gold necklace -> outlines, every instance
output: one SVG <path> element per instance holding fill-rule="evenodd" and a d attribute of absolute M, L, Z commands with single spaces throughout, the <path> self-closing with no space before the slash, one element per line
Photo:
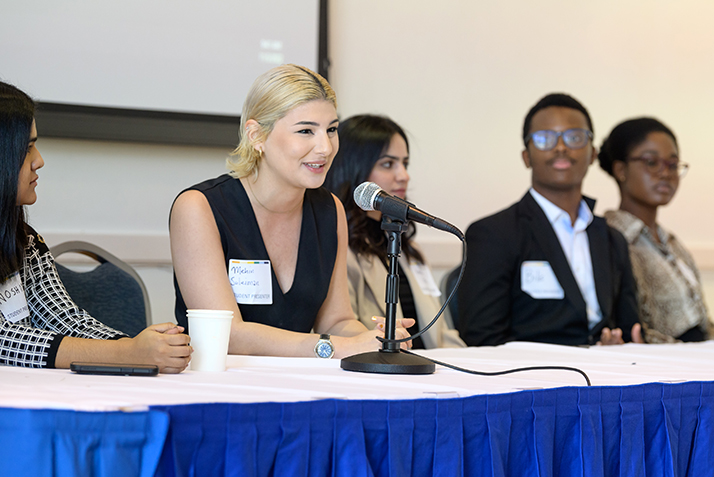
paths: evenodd
<path fill-rule="evenodd" d="M 269 208 L 262 203 L 254 192 L 250 183 L 250 179 L 246 179 L 247 184 L 252 196 L 253 196 L 260 206 L 266 210 L 272 213 L 279 214 L 288 214 L 293 212 L 301 206 L 303 202 L 302 200 L 298 202 L 295 207 L 287 211 L 276 211 Z"/>

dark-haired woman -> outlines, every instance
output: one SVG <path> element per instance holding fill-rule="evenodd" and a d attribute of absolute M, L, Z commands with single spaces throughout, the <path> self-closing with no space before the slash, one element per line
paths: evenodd
<path fill-rule="evenodd" d="M 409 147 L 406 135 L 401 127 L 387 117 L 371 115 L 358 115 L 350 118 L 341 123 L 339 128 L 340 148 L 324 183 L 344 204 L 348 222 L 349 236 L 348 273 L 352 308 L 356 316 L 368 326 L 374 326 L 373 316 L 384 316 L 387 269 L 387 251 L 386 236 L 380 227 L 381 213 L 377 211 L 365 212 L 357 206 L 353 199 L 354 188 L 366 181 L 374 182 L 389 194 L 405 199 L 410 178 L 407 169 L 409 158 Z M 415 226 L 410 223 L 408 231 L 402 235 L 402 255 L 399 260 L 400 289 L 398 317 L 416 318 L 416 324 L 408 330 L 413 334 L 428 324 L 440 309 L 439 292 L 435 285 L 429 268 L 413 240 Z M 465 347 L 457 332 L 446 324 L 450 319 L 447 314 L 447 319 L 441 319 L 420 338 L 413 340 L 413 348 Z"/>
<path fill-rule="evenodd" d="M 639 313 L 647 342 L 700 341 L 708 339 L 710 334 L 710 320 L 703 298 L 699 274 L 692 257 L 674 235 L 662 228 L 657 222 L 657 210 L 671 201 L 678 188 L 680 179 L 688 169 L 688 165 L 680 161 L 678 145 L 674 133 L 657 119 L 643 117 L 622 122 L 614 128 L 601 147 L 599 158 L 600 166 L 617 181 L 621 197 L 619 210 L 606 212 L 605 216 L 609 225 L 621 231 L 629 243 L 631 261 L 639 292 Z"/>
<path fill-rule="evenodd" d="M 37 130 L 34 118 L 34 104 L 30 97 L 13 86 L 0 82 L 0 206 L 0 358 L 0 364 L 31 367 L 67 368 L 72 361 L 149 364 L 157 365 L 162 373 L 176 373 L 182 371 L 187 366 L 191 352 L 187 336 L 181 334 L 182 328 L 170 323 L 151 326 L 132 339 L 104 325 L 76 306 L 68 295 L 58 276 L 51 253 L 40 235 L 24 221 L 24 207 L 36 202 L 37 172 L 45 163 L 37 148 Z"/>

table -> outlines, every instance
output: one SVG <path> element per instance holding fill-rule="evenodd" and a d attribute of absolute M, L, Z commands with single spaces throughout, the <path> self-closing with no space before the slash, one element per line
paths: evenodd
<path fill-rule="evenodd" d="M 0 367 L 0 475 L 496 475 L 653 475 L 674 476 L 714 474 L 714 341 L 695 344 L 649 345 L 580 348 L 530 343 L 512 343 L 496 347 L 428 350 L 421 354 L 467 368 L 489 371 L 533 365 L 571 365 L 587 372 L 595 386 L 587 388 L 581 375 L 563 371 L 540 371 L 493 377 L 468 375 L 438 366 L 434 375 L 402 376 L 353 373 L 341 370 L 337 360 L 236 356 L 229 357 L 229 370 L 223 373 L 186 373 L 153 377 L 79 376 L 65 370 L 42 370 Z"/>

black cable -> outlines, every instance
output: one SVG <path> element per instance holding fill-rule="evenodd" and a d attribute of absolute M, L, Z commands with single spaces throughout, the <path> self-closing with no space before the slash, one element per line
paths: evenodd
<path fill-rule="evenodd" d="M 577 368 L 565 366 L 534 366 L 510 369 L 508 370 L 492 372 L 486 372 L 470 370 L 436 360 L 407 350 L 401 349 L 401 352 L 423 358 L 436 364 L 462 372 L 484 376 L 495 376 L 515 373 L 517 372 L 541 370 L 560 370 L 576 372 L 582 375 L 585 379 L 588 386 L 592 386 L 591 382 L 587 374 L 583 371 Z"/>
<path fill-rule="evenodd" d="M 564 366 L 534 366 L 510 369 L 505 371 L 489 372 L 473 371 L 416 354 L 401 348 L 401 352 L 421 357 L 436 364 L 462 372 L 484 376 L 495 376 L 527 371 L 544 370 L 560 370 L 576 372 L 582 375 L 586 381 L 587 386 L 592 386 L 590 379 L 585 372 L 577 368 Z M 462 279 L 465 269 L 467 253 L 467 246 L 464 235 L 460 235 L 453 233 L 462 241 L 462 258 L 459 276 L 456 283 L 449 294 L 441 308 L 431 322 L 418 332 L 413 335 L 406 338 L 393 340 L 380 337 L 376 337 L 380 342 L 403 343 L 412 340 L 420 336 L 432 327 L 442 314 L 449 304 L 457 290 Z"/>

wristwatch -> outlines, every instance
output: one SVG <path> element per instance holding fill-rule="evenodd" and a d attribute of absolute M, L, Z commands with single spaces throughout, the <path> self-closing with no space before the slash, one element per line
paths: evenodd
<path fill-rule="evenodd" d="M 321 334 L 319 339 L 316 344 L 314 348 L 314 353 L 317 358 L 329 359 L 333 357 L 335 351 L 334 346 L 330 339 L 330 334 Z"/>

